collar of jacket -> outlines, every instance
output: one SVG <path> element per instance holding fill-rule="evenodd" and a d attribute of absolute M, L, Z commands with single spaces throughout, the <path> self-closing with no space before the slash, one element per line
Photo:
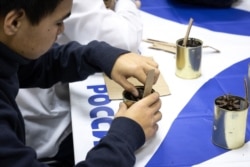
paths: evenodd
<path fill-rule="evenodd" d="M 16 73 L 19 67 L 19 65 L 25 64 L 29 62 L 30 60 L 27 59 L 16 53 L 9 48 L 4 44 L 0 42 L 0 76 L 5 77 L 3 76 L 7 77 Z"/>

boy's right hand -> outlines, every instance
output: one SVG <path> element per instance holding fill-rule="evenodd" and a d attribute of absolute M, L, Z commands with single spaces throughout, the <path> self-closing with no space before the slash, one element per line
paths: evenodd
<path fill-rule="evenodd" d="M 146 140 L 147 140 L 154 136 L 157 130 L 158 130 L 158 126 L 157 122 L 161 120 L 162 116 L 161 112 L 159 110 L 161 106 L 161 102 L 160 98 L 159 93 L 155 92 L 151 94 L 142 99 L 135 103 L 129 108 L 128 109 L 125 103 L 120 103 L 119 109 L 115 116 L 116 117 L 126 117 L 131 119 L 138 123 L 142 128 L 144 132 Z"/>

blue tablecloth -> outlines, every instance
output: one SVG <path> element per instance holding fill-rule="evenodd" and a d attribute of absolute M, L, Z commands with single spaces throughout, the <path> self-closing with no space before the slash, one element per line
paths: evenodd
<path fill-rule="evenodd" d="M 203 162 L 228 151 L 228 150 L 213 145 L 212 140 L 213 114 L 214 108 L 213 104 L 216 97 L 226 94 L 230 94 L 245 97 L 244 90 L 244 77 L 247 76 L 248 66 L 250 59 L 245 60 L 237 63 L 223 71 L 207 82 L 198 90 L 179 114 L 159 148 L 147 165 L 151 166 L 159 167 L 163 165 L 168 166 L 191 166 Z M 250 141 L 250 116 L 248 113 L 248 121 L 246 135 L 246 141 Z"/>
<path fill-rule="evenodd" d="M 213 145 L 211 140 L 213 119 L 214 99 L 219 96 L 226 94 L 231 94 L 245 97 L 244 88 L 244 77 L 247 76 L 249 59 L 239 62 L 226 69 L 205 83 L 194 95 L 180 113 L 172 125 L 170 129 L 160 146 L 147 165 L 151 167 L 170 166 L 191 166 L 203 162 L 228 151 Z M 191 16 L 194 20 L 194 25 L 212 30 L 213 31 L 249 36 L 250 34 L 250 12 L 232 8 L 218 8 L 200 7 L 175 3 L 174 0 L 142 0 L 142 10 L 149 13 L 160 17 L 166 19 L 178 22 L 178 23 L 187 24 Z M 248 113 L 248 125 L 246 136 L 246 141 L 250 141 L 250 117 Z"/>
<path fill-rule="evenodd" d="M 215 31 L 250 36 L 250 12 L 232 8 L 215 8 L 207 7 L 195 6 L 184 4 L 176 3 L 175 0 L 142 0 L 142 5 L 141 10 L 163 18 L 174 21 L 184 24 L 187 24 L 191 16 L 194 20 L 194 25 L 209 29 Z"/>

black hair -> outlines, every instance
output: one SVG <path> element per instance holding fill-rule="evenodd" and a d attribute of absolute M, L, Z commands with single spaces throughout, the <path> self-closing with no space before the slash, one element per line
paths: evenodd
<path fill-rule="evenodd" d="M 34 25 L 39 23 L 41 20 L 43 18 L 52 13 L 58 5 L 62 0 L 0 0 L 0 15 L 1 17 L 5 17 L 7 14 L 9 12 L 13 10 L 19 10 L 23 9 L 24 10 L 26 14 L 28 19 L 29 19 L 30 23 Z"/>

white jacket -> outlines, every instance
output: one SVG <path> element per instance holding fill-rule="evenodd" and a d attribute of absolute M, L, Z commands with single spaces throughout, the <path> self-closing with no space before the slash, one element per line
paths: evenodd
<path fill-rule="evenodd" d="M 70 40 L 74 40 L 78 41 L 83 44 L 87 43 L 94 39 L 108 42 L 110 44 L 116 47 L 129 50 L 137 53 L 142 37 L 142 23 L 139 10 L 136 7 L 133 0 L 118 0 L 115 7 L 115 12 L 112 10 L 107 10 L 103 4 L 103 0 L 93 0 L 93 2 L 88 0 L 74 0 L 74 2 L 71 17 L 65 21 L 65 30 L 60 42 L 66 42 Z"/>
<path fill-rule="evenodd" d="M 105 41 L 116 47 L 118 47 L 136 52 L 138 51 L 142 36 L 142 23 L 139 11 L 132 0 L 118 0 L 115 7 L 115 12 L 106 8 L 102 0 L 74 0 L 73 2 L 72 15 L 65 22 L 65 31 L 59 38 L 59 43 L 64 43 L 73 40 L 79 41 L 80 43 L 85 44 L 93 40 Z M 25 89 L 21 89 L 16 99 L 25 120 L 26 128 L 26 140 L 27 144 L 35 149 L 38 155 L 38 158 L 51 157 L 55 155 L 61 142 L 71 131 L 71 126 L 70 109 L 68 85 L 57 84 L 57 85 L 49 89 L 41 89 L 37 88 Z"/>

